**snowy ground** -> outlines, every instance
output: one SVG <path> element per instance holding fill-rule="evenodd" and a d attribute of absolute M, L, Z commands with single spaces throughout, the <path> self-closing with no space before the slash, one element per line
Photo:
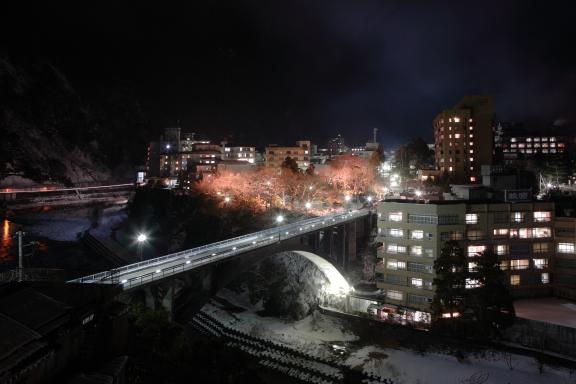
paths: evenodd
<path fill-rule="evenodd" d="M 346 330 L 340 320 L 316 313 L 296 322 L 270 317 L 259 316 L 256 312 L 261 309 L 261 303 L 253 305 L 249 302 L 246 292 L 238 294 L 229 290 L 222 290 L 218 296 L 240 308 L 234 309 L 216 302 L 206 305 L 203 310 L 213 315 L 226 324 L 259 337 L 265 337 L 323 357 L 334 356 L 334 344 L 346 346 L 348 354 L 345 364 L 380 376 L 393 378 L 395 383 L 443 384 L 448 383 L 476 384 L 487 383 L 533 384 L 556 383 L 563 384 L 576 383 L 576 373 L 572 374 L 567 370 L 545 366 L 541 375 L 538 364 L 533 358 L 517 355 L 504 355 L 498 352 L 487 351 L 484 357 L 466 357 L 460 361 L 454 356 L 438 353 L 427 353 L 422 355 L 410 350 L 379 347 L 375 345 L 365 346 L 366 340 L 359 341 L 357 336 Z"/>

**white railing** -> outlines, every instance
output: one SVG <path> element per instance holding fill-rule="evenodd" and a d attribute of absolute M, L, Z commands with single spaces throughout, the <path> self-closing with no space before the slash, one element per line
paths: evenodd
<path fill-rule="evenodd" d="M 318 217 L 287 224 L 280 226 L 198 247 L 128 265 L 118 268 L 83 277 L 69 281 L 71 283 L 120 283 L 127 289 L 172 275 L 245 252 L 249 250 L 255 249 L 331 226 L 335 224 L 347 221 L 370 214 L 370 209 L 363 209 L 345 213 Z M 140 272 L 137 276 L 125 276 Z"/>

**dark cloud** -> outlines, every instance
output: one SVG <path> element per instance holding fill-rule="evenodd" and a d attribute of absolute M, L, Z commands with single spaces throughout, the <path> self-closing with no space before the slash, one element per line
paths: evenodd
<path fill-rule="evenodd" d="M 351 142 L 360 143 L 369 138 L 373 127 L 379 127 L 384 144 L 396 143 L 416 135 L 431 139 L 431 120 L 440 109 L 450 107 L 465 93 L 485 93 L 495 96 L 498 118 L 547 124 L 558 118 L 573 120 L 576 84 L 571 2 L 487 1 L 420 1 L 269 1 L 246 0 L 233 2 L 195 2 L 188 8 L 143 5 L 135 6 L 56 8 L 50 5 L 33 13 L 14 12 L 1 37 L 5 51 L 22 56 L 46 57 L 56 62 L 71 78 L 73 83 L 87 94 L 111 87 L 128 87 L 142 100 L 150 115 L 151 122 L 160 128 L 179 119 L 186 128 L 212 134 L 241 133 L 248 139 L 258 139 L 260 143 L 288 141 L 303 137 L 321 140 L 340 131 Z"/>

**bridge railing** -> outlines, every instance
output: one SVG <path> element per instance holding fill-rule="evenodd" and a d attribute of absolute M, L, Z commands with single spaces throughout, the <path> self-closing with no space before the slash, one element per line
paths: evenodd
<path fill-rule="evenodd" d="M 364 216 L 370 213 L 370 209 L 365 209 L 346 213 L 312 218 L 267 229 L 253 233 L 228 239 L 182 251 L 128 265 L 118 268 L 68 281 L 72 283 L 95 282 L 101 282 L 107 280 L 111 283 L 118 281 L 118 276 L 126 272 L 132 271 L 132 272 L 168 262 L 199 255 L 209 250 L 213 251 L 224 246 L 238 245 L 244 241 L 266 237 L 273 237 L 279 241 L 297 236 L 326 227 L 332 226 L 337 221 L 346 221 L 352 218 Z M 264 244 L 260 241 L 250 248 L 257 248 L 265 245 L 269 245 L 269 241 Z M 183 268 L 187 266 L 189 268 L 196 267 L 198 263 L 190 264 L 182 263 Z M 238 253 L 227 250 L 226 257 Z M 129 280 L 139 279 L 150 274 L 150 273 Z M 172 266 L 165 268 L 159 270 L 161 271 L 172 268 Z M 214 252 L 211 256 L 217 256 L 218 252 Z M 289 230 L 299 228 L 294 232 Z M 246 250 L 245 246 L 242 251 Z M 318 229 L 315 225 L 319 225 Z"/>

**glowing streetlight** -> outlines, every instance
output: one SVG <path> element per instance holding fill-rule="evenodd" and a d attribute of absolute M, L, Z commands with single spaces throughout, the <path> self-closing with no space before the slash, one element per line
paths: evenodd
<path fill-rule="evenodd" d="M 225 203 L 229 203 L 231 201 L 230 197 L 226 196 L 224 199 Z"/>
<path fill-rule="evenodd" d="M 419 199 L 422 195 L 422 191 L 418 190 L 417 191 L 416 189 L 415 194 Z"/>
<path fill-rule="evenodd" d="M 306 202 L 305 205 L 305 207 L 307 210 L 311 208 L 312 204 L 310 202 Z"/>
<path fill-rule="evenodd" d="M 143 247 L 145 243 L 146 243 L 148 239 L 146 234 L 142 233 L 139 233 L 136 239 L 137 241 L 137 254 L 139 261 L 142 261 L 143 255 Z"/>
<path fill-rule="evenodd" d="M 166 149 L 170 149 L 171 147 L 171 145 L 170 144 L 166 144 Z"/>
<path fill-rule="evenodd" d="M 554 186 L 550 183 L 547 183 L 546 186 L 549 190 L 551 188 Z"/>
<path fill-rule="evenodd" d="M 346 202 L 350 202 L 351 198 L 351 196 L 349 195 L 345 195 L 345 196 L 344 198 Z"/>
<path fill-rule="evenodd" d="M 309 187 L 309 190 L 313 190 L 313 186 L 311 184 Z"/>
<path fill-rule="evenodd" d="M 278 215 L 276 218 L 276 222 L 279 224 L 283 222 L 284 220 L 284 216 L 282 215 Z"/>
<path fill-rule="evenodd" d="M 368 196 L 367 199 L 368 202 L 372 202 L 373 198 L 372 196 Z"/>

